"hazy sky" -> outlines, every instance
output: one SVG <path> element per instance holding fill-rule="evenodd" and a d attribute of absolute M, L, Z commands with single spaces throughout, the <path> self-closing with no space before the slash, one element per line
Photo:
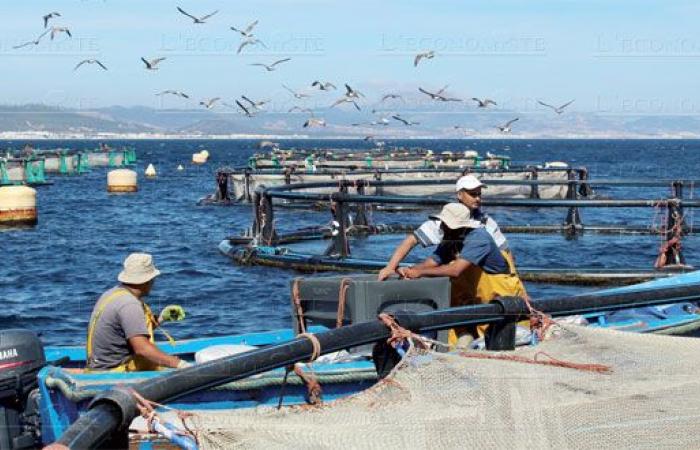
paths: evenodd
<path fill-rule="evenodd" d="M 34 1 L 28 2 L 2 1 L 3 28 L 0 33 L 3 84 L 0 93 L 0 104 L 44 103 L 48 105 L 85 109 L 109 105 L 135 105 L 175 107 L 195 106 L 201 98 L 220 96 L 230 102 L 241 94 L 283 102 L 291 98 L 280 83 L 306 90 L 315 79 L 328 80 L 339 86 L 347 82 L 373 99 L 393 91 L 418 99 L 417 86 L 435 90 L 449 83 L 449 94 L 461 97 L 491 97 L 499 103 L 499 108 L 526 111 L 538 109 L 537 98 L 557 105 L 576 98 L 571 110 L 634 114 L 700 114 L 700 90 L 698 86 L 700 63 L 700 4 L 696 1 L 559 0 L 409 1 L 312 1 L 257 0 L 250 2 L 183 0 L 179 2 L 134 0 Z M 43 30 L 42 16 L 52 10 L 63 14 L 51 23 L 71 28 L 72 40 L 61 34 L 52 41 L 46 36 L 39 45 L 15 49 L 11 47 L 36 38 Z M 241 38 L 229 26 L 243 27 L 258 18 L 255 34 L 269 47 L 246 47 L 240 55 L 235 54 Z M 169 96 L 162 105 L 154 93 L 168 88 L 191 93 L 195 103 Z M 196 24 L 176 11 L 176 5 L 197 16 L 220 10 L 205 24 Z M 248 64 L 256 62 L 269 62 L 285 57 L 293 58 L 273 73 Z M 157 72 L 145 71 L 140 57 L 166 57 Z M 73 72 L 75 64 L 85 58 L 98 58 L 110 69 L 105 73 L 92 64 Z M 423 50 L 436 50 L 437 56 L 413 68 L 413 56 Z M 339 93 L 316 93 L 311 103 L 328 105 Z"/>

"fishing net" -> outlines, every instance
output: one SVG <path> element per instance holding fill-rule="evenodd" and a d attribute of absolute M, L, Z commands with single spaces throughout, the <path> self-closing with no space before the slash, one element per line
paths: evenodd
<path fill-rule="evenodd" d="M 390 377 L 362 393 L 317 407 L 262 408 L 221 412 L 198 412 L 194 419 L 201 447 L 207 449 L 370 448 L 550 448 L 573 449 L 604 448 L 700 448 L 700 438 L 695 427 L 700 417 L 700 382 L 697 375 L 700 369 L 700 341 L 694 339 L 629 333 L 566 325 L 556 326 L 549 339 L 536 346 L 521 347 L 511 352 L 438 353 L 412 350 Z"/>

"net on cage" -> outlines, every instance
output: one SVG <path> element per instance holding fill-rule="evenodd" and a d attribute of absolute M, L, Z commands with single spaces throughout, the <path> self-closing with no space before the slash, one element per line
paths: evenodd
<path fill-rule="evenodd" d="M 246 410 L 198 412 L 193 420 L 202 449 L 383 448 L 550 448 L 573 449 L 604 448 L 700 448 L 700 437 L 695 427 L 700 417 L 700 341 L 696 339 L 628 333 L 568 325 L 556 326 L 550 338 L 535 346 L 521 347 L 509 352 L 488 352 L 444 353 L 412 350 L 393 374 L 369 389 L 353 396 L 316 407 L 259 408 Z"/>

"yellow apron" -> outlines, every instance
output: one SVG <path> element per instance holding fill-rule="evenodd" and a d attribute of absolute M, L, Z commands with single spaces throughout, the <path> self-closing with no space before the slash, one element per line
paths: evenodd
<path fill-rule="evenodd" d="M 124 362 L 118 366 L 110 369 L 91 369 L 87 366 L 85 372 L 97 370 L 101 371 L 120 372 L 145 371 L 151 371 L 160 369 L 158 365 L 138 355 L 132 355 Z M 89 325 L 86 347 L 87 353 L 87 361 L 89 362 L 92 357 L 92 342 L 96 326 L 102 314 L 108 305 L 124 293 L 130 293 L 125 289 L 121 288 L 115 290 L 106 298 L 102 302 L 99 308 L 94 315 Z M 148 305 L 141 301 L 143 308 L 147 326 L 149 340 L 154 343 L 154 327 L 157 326 L 157 321 Z"/>
<path fill-rule="evenodd" d="M 498 297 L 516 296 L 521 297 L 527 293 L 517 273 L 511 252 L 504 249 L 501 253 L 508 265 L 508 274 L 490 274 L 473 264 L 458 277 L 451 279 L 451 307 L 488 303 Z M 459 327 L 449 331 L 448 340 L 449 345 L 455 345 L 458 338 L 466 333 L 470 334 L 474 338 L 483 337 L 489 325 Z"/>

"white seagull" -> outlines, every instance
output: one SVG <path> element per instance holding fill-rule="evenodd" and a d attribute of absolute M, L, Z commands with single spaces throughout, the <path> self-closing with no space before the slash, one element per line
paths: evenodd
<path fill-rule="evenodd" d="M 487 98 L 483 99 L 484 100 L 474 97 L 473 96 L 472 100 L 478 103 L 478 107 L 480 108 L 484 108 L 488 107 L 489 104 L 496 105 L 498 104 L 496 102 L 492 100 Z"/>
<path fill-rule="evenodd" d="M 38 45 L 43 37 L 50 32 L 50 30 L 46 30 L 45 32 L 40 35 L 34 40 L 30 41 L 14 46 L 13 45 L 13 49 L 18 49 L 26 46 L 33 45 Z"/>
<path fill-rule="evenodd" d="M 436 52 L 432 50 L 421 53 L 419 53 L 415 56 L 414 61 L 414 66 L 415 68 L 419 64 L 422 59 L 430 59 L 434 58 Z"/>
<path fill-rule="evenodd" d="M 199 104 L 203 106 L 207 109 L 211 109 L 218 100 L 220 100 L 220 97 L 216 97 L 209 99 L 205 99 L 199 102 Z"/>
<path fill-rule="evenodd" d="M 324 91 L 332 89 L 335 90 L 336 88 L 337 87 L 333 84 L 329 82 L 314 81 L 311 85 L 313 87 L 318 87 L 318 89 Z"/>
<path fill-rule="evenodd" d="M 314 113 L 311 109 L 307 108 L 303 108 L 298 106 L 294 106 L 288 110 L 288 113 L 299 112 L 305 112 L 309 113 L 312 117 L 314 117 Z"/>
<path fill-rule="evenodd" d="M 511 125 L 515 122 L 519 120 L 517 117 L 505 123 L 504 125 L 500 126 L 496 126 L 496 128 L 498 128 L 500 132 L 505 133 L 510 133 L 512 130 Z"/>
<path fill-rule="evenodd" d="M 70 37 L 72 38 L 72 35 L 70 31 L 67 27 L 52 27 L 51 30 L 51 40 L 53 40 L 56 35 L 60 33 L 65 33 Z"/>
<path fill-rule="evenodd" d="M 43 16 L 44 26 L 45 30 L 47 28 L 49 20 L 55 17 L 59 17 L 62 15 L 58 12 L 52 12 Z"/>
<path fill-rule="evenodd" d="M 421 124 L 418 122 L 414 122 L 403 118 L 399 115 L 397 114 L 390 116 L 394 119 L 401 122 L 405 125 L 408 126 L 417 125 Z"/>
<path fill-rule="evenodd" d="M 260 40 L 252 36 L 242 41 L 237 50 L 237 54 L 240 54 L 244 47 L 248 45 L 255 45 L 259 44 L 263 46 L 264 48 L 268 47 Z"/>
<path fill-rule="evenodd" d="M 204 24 L 207 19 L 213 16 L 217 13 L 218 13 L 218 10 L 206 15 L 199 18 L 192 15 L 188 13 L 178 6 L 177 9 L 180 13 L 192 19 L 194 24 Z"/>
<path fill-rule="evenodd" d="M 190 98 L 189 95 L 185 94 L 184 92 L 172 90 L 165 90 L 154 95 L 160 96 L 168 94 L 177 96 L 188 99 Z"/>
<path fill-rule="evenodd" d="M 85 64 L 96 64 L 102 68 L 104 70 L 108 70 L 106 66 L 98 60 L 96 59 L 85 59 L 81 61 L 74 67 L 74 71 L 78 69 L 80 67 Z"/>
<path fill-rule="evenodd" d="M 403 98 L 401 95 L 397 94 L 389 93 L 390 94 L 386 94 L 382 97 L 381 102 L 383 102 L 389 99 L 399 99 L 403 100 Z"/>
<path fill-rule="evenodd" d="M 323 119 L 319 119 L 311 117 L 303 125 L 304 128 L 317 126 L 321 126 L 325 127 L 327 122 Z"/>
<path fill-rule="evenodd" d="M 426 94 L 433 100 L 446 102 L 453 101 L 463 101 L 460 99 L 447 97 L 443 94 L 449 85 L 445 85 L 445 86 L 436 92 L 432 93 L 420 87 L 417 89 L 422 93 Z"/>
<path fill-rule="evenodd" d="M 301 92 L 297 92 L 286 86 L 287 85 L 282 84 L 283 87 L 288 91 L 293 94 L 294 97 L 298 99 L 301 99 L 310 97 L 309 95 Z"/>
<path fill-rule="evenodd" d="M 158 70 L 158 69 L 157 65 L 161 62 L 166 59 L 166 57 L 162 57 L 156 58 L 150 60 L 146 60 L 143 56 L 141 59 L 144 63 L 146 65 L 146 69 L 149 70 Z"/>
<path fill-rule="evenodd" d="M 345 96 L 349 98 L 357 98 L 364 97 L 364 95 L 360 92 L 351 88 L 347 83 L 345 84 L 346 90 Z"/>
<path fill-rule="evenodd" d="M 248 38 L 253 36 L 252 32 L 253 28 L 257 25 L 258 21 L 259 20 L 255 20 L 255 21 L 249 24 L 246 28 L 242 29 L 238 29 L 232 26 L 231 25 L 230 29 L 239 33 L 243 36 L 243 37 Z"/>
<path fill-rule="evenodd" d="M 330 106 L 331 108 L 336 106 L 342 103 L 352 103 L 358 111 L 361 110 L 360 106 L 356 103 L 354 99 L 346 96 L 342 97 L 336 101 Z"/>
<path fill-rule="evenodd" d="M 538 104 L 542 105 L 551 109 L 559 115 L 563 113 L 565 108 L 574 102 L 576 100 L 572 100 L 558 107 L 553 106 L 538 100 Z"/>
<path fill-rule="evenodd" d="M 253 117 L 253 114 L 242 104 L 241 104 L 239 100 L 235 100 L 235 102 L 240 109 L 244 112 L 247 117 Z"/>
<path fill-rule="evenodd" d="M 254 101 L 250 99 L 246 96 L 241 94 L 241 98 L 245 101 L 251 105 L 251 107 L 257 110 L 261 110 L 264 105 L 270 101 L 271 100 Z"/>
<path fill-rule="evenodd" d="M 261 63 L 253 63 L 248 65 L 255 66 L 259 66 L 263 67 L 268 71 L 272 71 L 276 70 L 276 65 L 286 62 L 291 60 L 291 58 L 285 58 L 276 61 L 269 65 L 268 65 Z"/>

